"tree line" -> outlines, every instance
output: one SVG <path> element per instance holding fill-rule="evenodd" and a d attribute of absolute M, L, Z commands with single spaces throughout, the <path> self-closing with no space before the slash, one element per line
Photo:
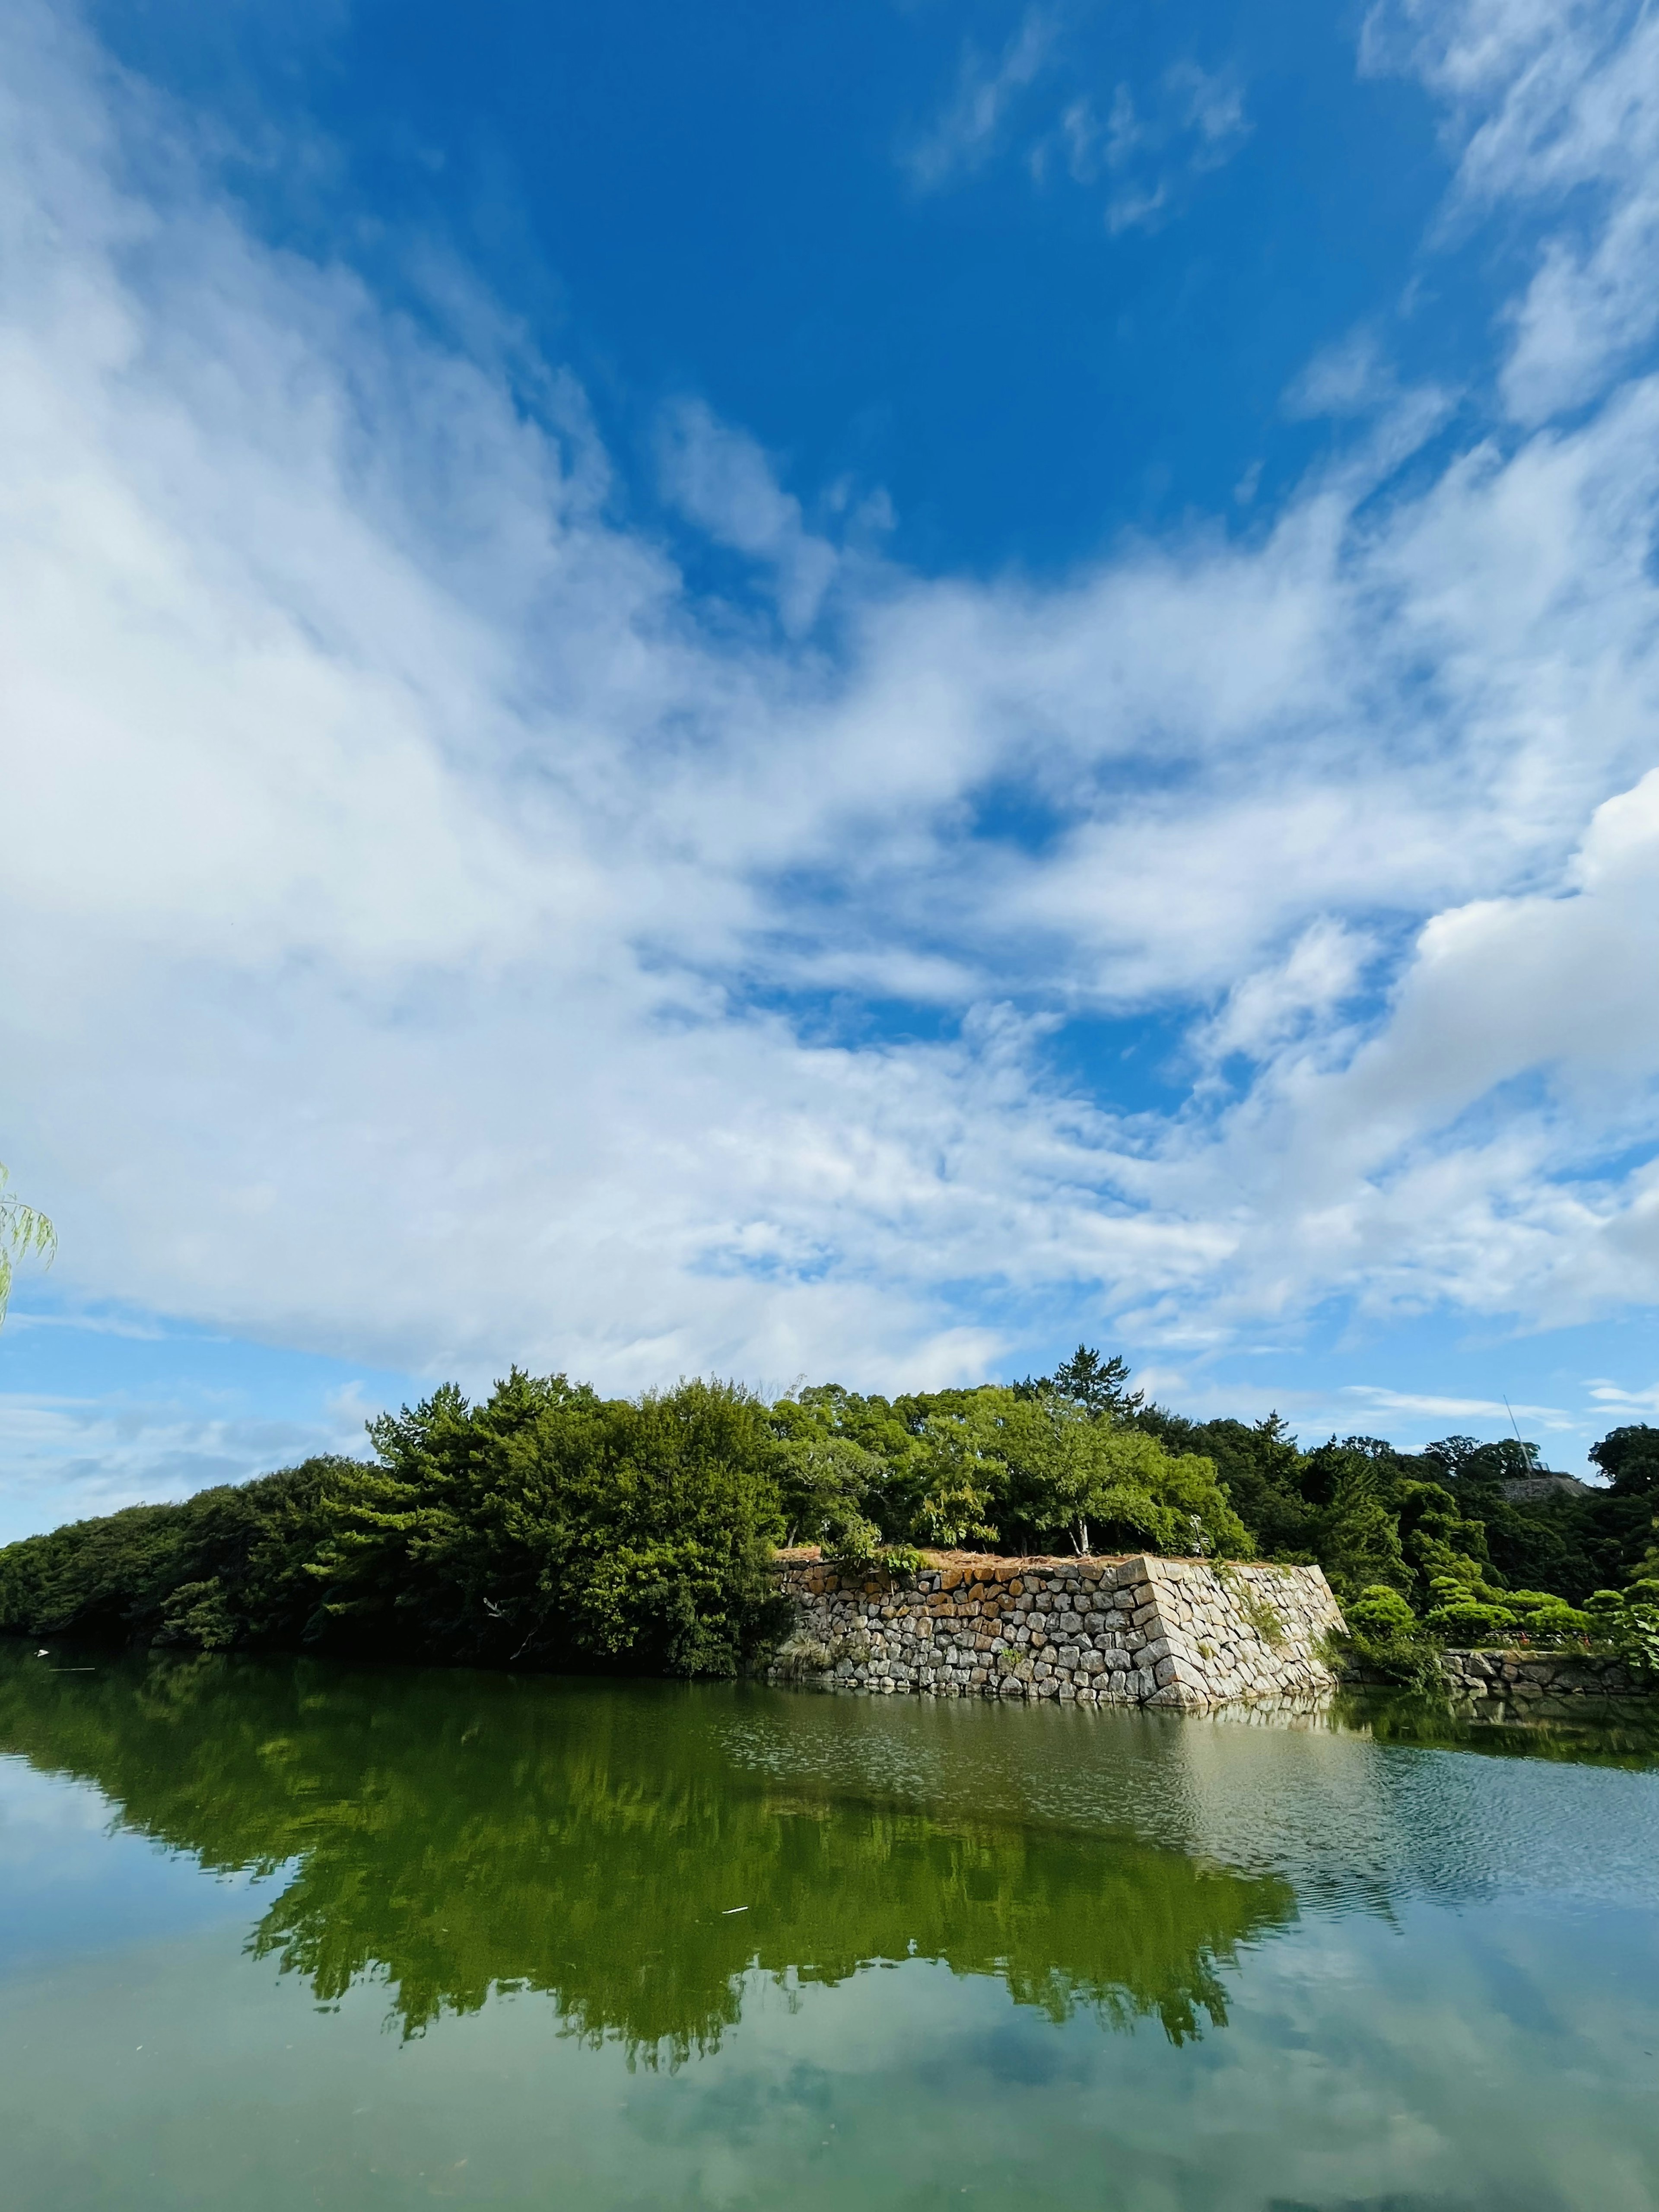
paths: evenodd
<path fill-rule="evenodd" d="M 1659 1427 L 1618 1427 L 1592 1450 L 1606 1486 L 1512 1498 L 1504 1486 L 1540 1471 L 1534 1446 L 1450 1437 L 1413 1454 L 1360 1435 L 1303 1449 L 1280 1419 L 1194 1422 L 1146 1400 L 1121 1361 L 1083 1346 L 1053 1374 L 1014 1383 L 884 1397 L 826 1385 L 801 1388 L 772 1404 L 739 1385 L 698 1379 L 632 1400 L 602 1399 L 589 1385 L 514 1371 L 476 1405 L 453 1384 L 369 1425 L 370 1458 L 326 1457 L 177 1503 L 135 1506 L 0 1548 L 0 1631 L 218 1649 L 293 1648 L 453 1663 L 721 1675 L 740 1671 L 783 1626 L 769 1564 L 777 1546 L 814 1543 L 848 1566 L 902 1577 L 915 1571 L 923 1548 L 1152 1553 L 1318 1563 L 1329 1577 L 1362 1650 L 1402 1665 L 1430 1644 L 1600 1643 L 1659 1665 Z"/>

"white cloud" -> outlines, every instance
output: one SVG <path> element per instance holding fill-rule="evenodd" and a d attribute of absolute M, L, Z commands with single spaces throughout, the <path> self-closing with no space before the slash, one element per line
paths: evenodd
<path fill-rule="evenodd" d="M 703 403 L 686 400 L 666 412 L 661 428 L 661 460 L 665 489 L 676 506 L 715 542 L 766 564 L 774 575 L 780 617 L 791 635 L 811 629 L 841 562 L 835 546 L 805 530 L 799 501 L 781 490 L 769 459 L 754 441 L 720 423 Z"/>
<path fill-rule="evenodd" d="M 1362 54 L 1370 68 L 1409 70 L 1421 76 L 1446 104 L 1448 135 L 1461 159 L 1453 214 L 1465 220 L 1498 202 L 1523 202 L 1554 220 L 1540 246 L 1534 276 L 1511 312 L 1513 338 L 1500 378 L 1506 404 L 1517 420 L 1532 423 L 1596 398 L 1659 330 L 1659 21 L 1649 12 L 1577 0 L 1568 5 L 1540 5 L 1540 0 L 1462 0 L 1451 6 L 1429 6 L 1426 0 L 1389 0 L 1370 18 Z"/>
<path fill-rule="evenodd" d="M 1659 505 L 1659 386 L 1627 383 L 1575 428 L 1474 444 L 1409 494 L 1389 480 L 1427 417 L 1407 406 L 1246 547 L 1202 533 L 1128 551 L 1054 586 L 923 580 L 812 531 L 753 442 L 693 408 L 670 422 L 663 459 L 682 514 L 772 579 L 778 624 L 697 600 L 658 538 L 617 520 L 580 394 L 556 374 L 507 378 L 497 332 L 448 351 L 384 308 L 349 272 L 264 248 L 185 157 L 176 118 L 103 70 L 70 21 L 12 2 L 0 206 L 10 270 L 0 329 L 0 647 L 6 657 L 4 785 L 16 823 L 1 885 L 3 1122 L 11 1164 L 58 1218 L 68 1286 L 360 1359 L 485 1374 L 515 1356 L 631 1387 L 693 1370 L 939 1382 L 981 1374 L 1015 1338 L 1026 1303 L 1058 1291 L 1175 1344 L 1212 1345 L 1339 1291 L 1375 1307 L 1449 1300 L 1533 1325 L 1659 1297 L 1654 1097 L 1659 599 L 1644 552 Z M 1124 1115 L 1042 1076 L 1047 1040 L 1068 1012 L 1149 1009 L 1188 1023 L 1196 1085 L 1179 1113 Z M 797 1018 L 798 1000 L 902 994 L 948 1017 L 927 1045 Z M 1014 781 L 1061 825 L 1040 852 L 974 831 L 980 794 Z M 1241 1053 L 1254 1072 L 1232 1090 L 1206 1070 Z"/>
<path fill-rule="evenodd" d="M 1243 977 L 1233 986 L 1217 1018 L 1200 1030 L 1194 1041 L 1204 1055 L 1216 1060 L 1238 1052 L 1261 1060 L 1279 1048 L 1310 1022 L 1328 1018 L 1358 991 L 1364 968 L 1378 950 L 1372 939 L 1328 917 L 1309 925 L 1280 962 Z"/>
<path fill-rule="evenodd" d="M 1018 96 L 1036 80 L 1048 58 L 1054 39 L 1054 22 L 1047 12 L 1030 8 L 1000 56 L 990 61 L 970 42 L 964 46 L 959 64 L 957 86 L 950 102 L 927 131 L 908 147 L 903 159 L 912 175 L 925 188 L 938 188 L 955 173 L 979 167 L 995 149 L 1009 109 Z"/>
<path fill-rule="evenodd" d="M 1389 1414 L 1426 1415 L 1437 1419 L 1476 1419 L 1488 1423 L 1522 1420 L 1554 1431 L 1574 1431 L 1579 1425 L 1572 1414 L 1558 1407 L 1475 1398 L 1404 1393 L 1373 1385 L 1344 1385 L 1342 1395 L 1364 1400 L 1366 1407 Z"/>
<path fill-rule="evenodd" d="M 1659 1382 L 1644 1389 L 1629 1390 L 1607 1380 L 1595 1380 L 1589 1384 L 1589 1395 L 1604 1416 L 1626 1416 L 1632 1419 L 1659 1419 Z"/>
<path fill-rule="evenodd" d="M 365 1448 L 361 1418 L 351 1406 L 342 1419 L 321 1423 L 215 1416 L 189 1407 L 114 1397 L 97 1401 L 0 1393 L 0 1449 L 4 1455 L 7 1478 L 0 1498 L 0 1542 L 70 1519 L 86 1518 L 135 1502 L 161 1502 L 324 1452 L 357 1454 Z"/>
<path fill-rule="evenodd" d="M 1088 93 L 1073 99 L 1062 111 L 1057 130 L 1039 143 L 1032 162 L 1038 176 L 1047 172 L 1051 149 L 1063 149 L 1066 172 L 1079 185 L 1109 180 L 1105 211 L 1107 228 L 1114 235 L 1135 228 L 1152 228 L 1187 198 L 1194 180 L 1230 161 L 1251 133 L 1242 88 L 1228 71 L 1207 72 L 1189 61 L 1170 66 L 1139 99 L 1127 82 L 1115 85 L 1103 119 Z"/>
<path fill-rule="evenodd" d="M 1058 112 L 1041 119 L 1028 112 L 1024 159 L 1039 185 L 1059 168 L 1079 186 L 1108 183 L 1103 210 L 1109 233 L 1154 228 L 1188 199 L 1194 181 L 1229 161 L 1251 134 L 1243 88 L 1227 69 L 1210 73 L 1189 60 L 1176 63 L 1138 94 L 1126 82 L 1114 86 L 1103 118 L 1092 92 L 1073 93 Z M 903 164 L 923 188 L 934 190 L 980 168 L 1014 137 L 1010 119 L 1030 88 L 1047 75 L 1077 76 L 1076 62 L 1065 52 L 1055 14 L 1032 9 L 996 61 L 988 61 L 970 41 L 963 50 L 955 93 L 929 131 L 903 149 Z"/>
<path fill-rule="evenodd" d="M 1176 101 L 1186 127 L 1194 133 L 1200 149 L 1197 158 L 1210 167 L 1226 160 L 1250 131 L 1242 87 L 1226 71 L 1206 72 L 1192 62 L 1177 64 L 1166 73 L 1165 86 Z"/>
<path fill-rule="evenodd" d="M 22 1311 L 8 1314 L 8 1326 L 14 1334 L 40 1328 L 72 1330 L 80 1333 L 109 1335 L 137 1341 L 157 1341 L 164 1334 L 157 1322 L 77 1313 L 65 1314 Z"/>
<path fill-rule="evenodd" d="M 1398 387 L 1393 371 L 1382 356 L 1375 331 L 1361 328 L 1334 344 L 1322 349 L 1294 380 L 1286 398 L 1287 411 L 1293 416 L 1350 416 L 1370 414 L 1395 398 Z"/>

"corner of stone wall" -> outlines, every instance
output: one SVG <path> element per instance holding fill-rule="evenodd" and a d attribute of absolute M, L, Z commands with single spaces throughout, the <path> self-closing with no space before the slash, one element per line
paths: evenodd
<path fill-rule="evenodd" d="M 986 1555 L 931 1554 L 914 1579 L 896 1583 L 878 1571 L 842 1574 L 813 1552 L 780 1555 L 780 1587 L 795 1603 L 795 1624 L 766 1670 L 769 1679 L 828 1689 L 1194 1709 L 1238 1700 L 1304 1700 L 1328 1691 L 1334 1680 L 1322 1655 L 1325 1639 L 1343 1620 L 1321 1570 L 1133 1556 L 1117 1559 L 1000 1559 Z"/>
<path fill-rule="evenodd" d="M 1146 1703 L 1191 1709 L 1269 1698 L 1297 1698 L 1328 1692 L 1336 1680 L 1322 1653 L 1328 1638 L 1345 1627 L 1340 1611 L 1320 1568 L 1147 1558 L 1134 1562 L 1155 1594 L 1163 1654 L 1158 1660 L 1159 1686 Z"/>

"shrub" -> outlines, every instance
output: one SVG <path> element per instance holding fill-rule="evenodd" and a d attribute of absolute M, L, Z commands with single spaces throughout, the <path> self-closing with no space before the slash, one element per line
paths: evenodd
<path fill-rule="evenodd" d="M 1398 1591 L 1388 1585 L 1370 1585 L 1346 1607 L 1346 1619 L 1352 1636 L 1373 1641 L 1388 1641 L 1417 1635 L 1419 1623 L 1409 1605 Z"/>
<path fill-rule="evenodd" d="M 1441 1644 L 1452 1648 L 1524 1644 L 1553 1650 L 1586 1642 L 1592 1627 L 1589 1615 L 1553 1594 L 1530 1590 L 1510 1591 L 1493 1589 L 1480 1575 L 1471 1561 L 1459 1560 L 1456 1572 L 1435 1575 L 1430 1583 L 1434 1602 L 1425 1619 L 1425 1626 Z"/>
<path fill-rule="evenodd" d="M 1642 1673 L 1659 1677 L 1659 1578 L 1643 1577 L 1630 1584 L 1624 1591 L 1600 1590 L 1594 1594 L 1584 1607 L 1595 1643 Z"/>
<path fill-rule="evenodd" d="M 1426 1631 L 1406 1600 L 1391 1584 L 1374 1583 L 1362 1589 L 1344 1608 L 1348 1632 L 1345 1648 L 1370 1671 L 1401 1686 L 1427 1692 L 1443 1688 L 1436 1639 Z"/>

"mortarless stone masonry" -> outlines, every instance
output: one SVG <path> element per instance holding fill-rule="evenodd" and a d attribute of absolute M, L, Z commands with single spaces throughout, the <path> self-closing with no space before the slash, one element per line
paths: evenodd
<path fill-rule="evenodd" d="M 1490 1705 L 1495 1716 L 1498 1705 L 1524 1714 L 1532 1709 L 1553 1711 L 1564 1699 L 1583 1698 L 1614 1699 L 1653 1694 L 1653 1680 L 1611 1656 L 1514 1650 L 1443 1650 L 1440 1655 L 1441 1669 L 1454 1698 L 1476 1700 L 1475 1711 Z"/>
<path fill-rule="evenodd" d="M 779 1555 L 781 1587 L 795 1603 L 795 1626 L 766 1670 L 767 1678 L 833 1690 L 1188 1708 L 1269 1698 L 1300 1698 L 1330 1689 L 1335 1680 L 1322 1653 L 1326 1635 L 1343 1627 L 1340 1609 L 1320 1569 L 1148 1557 L 1006 1559 L 933 1553 L 913 1579 L 838 1571 L 811 1550 Z"/>

